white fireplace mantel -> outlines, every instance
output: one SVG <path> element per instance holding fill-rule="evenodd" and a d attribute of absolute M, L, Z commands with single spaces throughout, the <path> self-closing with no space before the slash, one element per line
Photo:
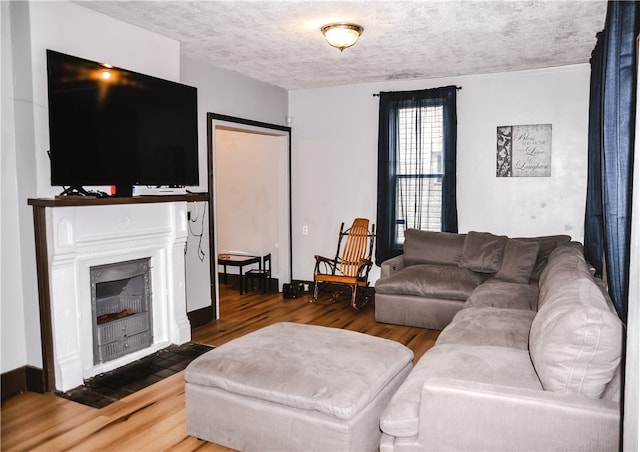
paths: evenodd
<path fill-rule="evenodd" d="M 44 208 L 41 222 L 46 232 L 46 263 L 40 263 L 39 278 L 48 280 L 51 353 L 49 367 L 55 374 L 54 386 L 50 390 L 67 391 L 83 384 L 85 379 L 122 366 L 173 344 L 182 344 L 191 340 L 191 328 L 187 315 L 185 277 L 185 251 L 188 229 L 187 202 L 146 203 L 91 205 L 58 205 L 53 208 Z M 150 257 L 151 263 L 152 309 L 153 315 L 153 341 L 152 346 L 103 363 L 94 364 L 90 272 L 92 266 Z"/>

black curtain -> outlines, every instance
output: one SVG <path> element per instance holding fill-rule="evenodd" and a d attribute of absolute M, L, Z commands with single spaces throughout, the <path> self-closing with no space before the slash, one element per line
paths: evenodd
<path fill-rule="evenodd" d="M 443 153 L 442 208 L 441 231 L 457 232 L 456 159 L 457 125 L 456 97 L 457 91 L 456 85 L 432 89 L 397 92 L 381 92 L 379 108 L 378 171 L 377 228 L 375 261 L 377 265 L 390 258 L 400 254 L 403 250 L 395 247 L 394 233 L 396 220 L 394 210 L 396 191 L 395 184 L 396 180 L 398 132 L 398 114 L 400 107 L 409 104 L 418 107 L 421 102 L 438 99 L 443 102 Z"/>
<path fill-rule="evenodd" d="M 592 52 L 591 61 L 590 101 L 589 112 L 587 194 L 586 204 L 584 234 L 584 244 L 585 256 L 594 268 L 597 276 L 601 277 L 603 269 L 604 232 L 602 190 L 602 166 L 601 162 L 602 144 L 602 106 L 603 96 L 602 91 L 603 85 L 602 81 L 603 49 L 604 41 L 602 33 L 598 33 L 596 46 Z"/>
<path fill-rule="evenodd" d="M 589 148 L 589 165 L 585 227 L 585 251 L 592 264 L 601 272 L 603 251 L 610 295 L 621 319 L 626 320 L 628 298 L 631 218 L 632 175 L 634 147 L 636 78 L 636 42 L 639 26 L 637 2 L 609 2 L 604 31 L 598 35 L 598 42 L 592 56 L 592 72 L 590 101 Z"/>

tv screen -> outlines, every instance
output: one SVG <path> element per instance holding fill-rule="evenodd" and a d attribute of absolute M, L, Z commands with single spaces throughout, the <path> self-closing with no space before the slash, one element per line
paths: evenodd
<path fill-rule="evenodd" d="M 197 88 L 83 59 L 47 49 L 51 184 L 81 190 L 83 186 L 116 186 L 116 196 L 130 196 L 133 185 L 158 186 L 181 186 L 198 185 L 197 106 Z"/>

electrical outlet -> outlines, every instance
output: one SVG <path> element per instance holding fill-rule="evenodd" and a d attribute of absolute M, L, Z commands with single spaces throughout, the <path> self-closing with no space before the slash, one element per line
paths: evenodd
<path fill-rule="evenodd" d="M 308 231 L 308 226 L 306 225 L 305 224 L 302 228 L 302 234 L 304 235 L 308 235 L 309 229 Z"/>

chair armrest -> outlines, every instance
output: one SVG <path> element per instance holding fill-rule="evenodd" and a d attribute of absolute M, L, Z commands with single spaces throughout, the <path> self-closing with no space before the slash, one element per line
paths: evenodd
<path fill-rule="evenodd" d="M 430 450 L 453 449 L 468 450 L 618 450 L 620 441 L 620 405 L 615 402 L 541 390 L 535 390 L 452 379 L 429 379 L 422 388 L 419 418 L 419 442 Z"/>
<path fill-rule="evenodd" d="M 388 276 L 405 267 L 403 255 L 400 255 L 389 259 L 381 263 L 381 268 L 380 277 Z"/>
<path fill-rule="evenodd" d="M 333 264 L 334 263 L 334 259 L 330 259 L 322 256 L 316 255 L 314 257 L 317 263 L 318 262 L 325 262 Z"/>
<path fill-rule="evenodd" d="M 320 273 L 323 274 L 334 274 L 336 270 L 337 262 L 333 259 L 332 259 L 317 255 L 314 256 L 316 262 L 314 269 L 314 276 Z M 322 264 L 322 269 L 320 268 Z"/>

